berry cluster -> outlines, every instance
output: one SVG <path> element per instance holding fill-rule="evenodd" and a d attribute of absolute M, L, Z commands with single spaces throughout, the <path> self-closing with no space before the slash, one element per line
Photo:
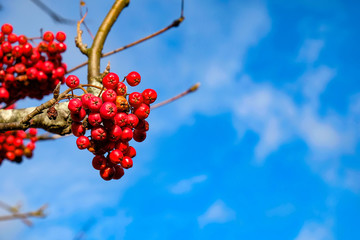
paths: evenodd
<path fill-rule="evenodd" d="M 129 145 L 129 141 L 133 139 L 138 142 L 144 141 L 146 137 L 146 133 L 149 129 L 149 124 L 145 119 L 149 116 L 150 110 L 150 105 L 157 99 L 157 93 L 152 89 L 146 89 L 142 93 L 138 92 L 127 93 L 127 88 L 124 82 L 119 81 L 118 75 L 114 73 L 108 73 L 102 80 L 105 90 L 100 97 L 87 93 L 78 98 L 71 99 L 68 106 L 73 121 L 72 126 L 72 131 L 74 135 L 78 137 L 76 142 L 79 149 L 87 149 L 95 155 L 92 161 L 93 167 L 100 171 L 100 175 L 104 180 L 119 179 L 124 175 L 124 168 L 127 169 L 133 166 L 133 159 L 136 155 L 136 151 L 133 147 Z M 139 84 L 141 80 L 141 76 L 136 72 L 131 72 L 123 79 L 131 86 L 135 86 Z M 79 84 L 79 80 L 75 75 L 71 75 L 66 78 L 66 84 L 71 88 L 76 88 Z M 85 136 L 86 128 L 91 130 L 90 136 Z"/>
<path fill-rule="evenodd" d="M 37 129 L 31 127 L 28 131 L 28 135 L 24 130 L 12 131 L 8 131 L 4 133 L 0 133 L 0 166 L 4 159 L 6 159 L 12 162 L 21 163 L 23 159 L 23 155 L 24 157 L 31 158 L 33 154 L 33 150 L 35 149 L 35 143 L 37 140 Z M 30 138 L 30 142 L 24 145 L 24 139 Z"/>
<path fill-rule="evenodd" d="M 64 42 L 66 38 L 65 33 L 59 32 L 54 36 L 53 32 L 48 31 L 43 34 L 42 40 L 37 46 L 33 46 L 24 35 L 19 35 L 14 34 L 12 25 L 8 24 L 1 25 L 0 40 L 0 102 L 10 103 L 17 100 L 27 97 L 41 99 L 52 92 L 58 83 L 64 81 L 64 75 L 66 72 L 66 65 L 62 62 L 62 58 L 61 54 L 66 50 L 66 46 Z"/>

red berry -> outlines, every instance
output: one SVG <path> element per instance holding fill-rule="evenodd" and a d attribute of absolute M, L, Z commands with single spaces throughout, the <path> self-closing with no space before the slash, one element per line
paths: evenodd
<path fill-rule="evenodd" d="M 143 131 L 148 131 L 149 129 L 149 123 L 145 120 L 139 120 L 139 122 L 137 126 L 136 125 L 135 129 Z"/>
<path fill-rule="evenodd" d="M 71 113 L 71 117 L 73 121 L 78 122 L 82 121 L 86 116 L 86 111 L 82 108 L 81 108 L 79 113 Z"/>
<path fill-rule="evenodd" d="M 14 160 L 16 156 L 14 152 L 10 151 L 7 151 L 9 152 L 6 152 L 5 156 L 8 160 L 13 161 Z"/>
<path fill-rule="evenodd" d="M 55 37 L 57 41 L 62 42 L 64 42 L 66 39 L 66 34 L 64 32 L 60 31 L 58 32 L 57 32 Z"/>
<path fill-rule="evenodd" d="M 45 73 L 49 74 L 52 73 L 52 72 L 54 68 L 54 63 L 50 61 L 45 61 L 43 65 L 43 69 L 42 69 Z"/>
<path fill-rule="evenodd" d="M 129 128 L 134 128 L 138 125 L 139 121 L 138 117 L 136 115 L 132 114 L 128 114 L 127 119 L 127 126 L 131 127 Z"/>
<path fill-rule="evenodd" d="M 113 119 L 103 119 L 103 125 L 106 129 L 110 129 L 115 125 Z"/>
<path fill-rule="evenodd" d="M 129 156 L 124 156 L 120 163 L 123 168 L 128 169 L 132 167 L 133 166 L 133 162 L 132 158 L 128 157 Z"/>
<path fill-rule="evenodd" d="M 88 117 L 88 122 L 93 126 L 99 126 L 101 124 L 102 120 L 102 119 L 99 113 L 90 113 Z"/>
<path fill-rule="evenodd" d="M 88 109 L 88 107 L 90 103 L 91 98 L 94 96 L 93 94 L 89 93 L 82 95 L 81 99 L 83 106 L 83 108 Z"/>
<path fill-rule="evenodd" d="M 12 55 L 16 58 L 20 58 L 22 56 L 23 52 L 22 47 L 18 45 L 16 46 L 14 46 L 12 50 Z"/>
<path fill-rule="evenodd" d="M 37 134 L 37 129 L 35 128 L 29 128 L 29 132 L 30 136 L 36 136 Z"/>
<path fill-rule="evenodd" d="M 83 136 L 81 136 L 77 138 L 76 143 L 79 149 L 83 150 L 84 149 L 88 148 L 90 146 L 90 142 L 88 138 L 89 137 Z"/>
<path fill-rule="evenodd" d="M 18 148 L 16 149 L 15 149 L 14 153 L 16 157 L 22 157 L 24 153 L 24 151 L 22 149 Z"/>
<path fill-rule="evenodd" d="M 133 133 L 133 139 L 137 142 L 143 142 L 146 138 L 146 133 L 145 131 L 135 130 Z"/>
<path fill-rule="evenodd" d="M 77 99 L 78 98 L 74 98 L 69 101 L 68 108 L 71 112 L 72 113 L 79 113 L 82 107 L 82 103 L 81 100 Z"/>
<path fill-rule="evenodd" d="M 142 103 L 139 107 L 135 109 L 134 113 L 138 118 L 144 120 L 142 119 L 146 119 L 149 116 L 150 112 L 150 107 L 146 104 Z"/>
<path fill-rule="evenodd" d="M 48 43 L 44 41 L 43 41 L 39 43 L 37 48 L 39 52 L 46 52 L 47 50 Z"/>
<path fill-rule="evenodd" d="M 115 104 L 116 103 L 110 102 L 104 102 L 100 109 L 100 114 L 103 119 L 109 119 L 114 118 L 114 117 L 117 112 L 117 108 Z"/>
<path fill-rule="evenodd" d="M 6 23 L 2 25 L 1 30 L 3 33 L 7 35 L 12 33 L 13 29 L 12 25 L 7 23 Z"/>
<path fill-rule="evenodd" d="M 16 34 L 12 33 L 8 35 L 8 40 L 10 43 L 14 43 L 18 41 L 18 38 Z"/>
<path fill-rule="evenodd" d="M 65 43 L 59 42 L 61 43 L 57 43 L 56 46 L 58 52 L 62 53 L 66 51 L 67 47 Z"/>
<path fill-rule="evenodd" d="M 125 96 L 127 92 L 127 88 L 125 84 L 123 82 L 119 82 L 116 88 L 115 89 L 115 90 L 117 94 L 117 95 L 121 96 Z"/>
<path fill-rule="evenodd" d="M 49 42 L 47 50 L 50 54 L 53 54 L 57 52 L 58 50 L 58 48 L 57 43 L 56 43 L 52 41 L 50 42 Z"/>
<path fill-rule="evenodd" d="M 3 42 L 1 45 L 1 48 L 4 53 L 10 53 L 12 50 L 12 46 L 10 42 L 6 41 L 7 42 Z"/>
<path fill-rule="evenodd" d="M 136 151 L 134 147 L 130 146 L 129 146 L 126 151 L 125 155 L 129 157 L 134 158 L 136 155 Z"/>
<path fill-rule="evenodd" d="M 109 157 L 110 161 L 114 164 L 119 164 L 123 158 L 123 154 L 120 150 L 116 149 L 112 151 L 111 150 Z"/>
<path fill-rule="evenodd" d="M 109 137 L 108 135 L 109 140 L 114 142 L 119 140 L 121 138 L 122 132 L 122 128 L 117 125 L 113 125 L 110 130 L 109 133 Z"/>
<path fill-rule="evenodd" d="M 133 137 L 133 133 L 131 129 L 127 127 L 123 128 L 122 131 L 121 140 L 125 142 L 130 141 Z"/>
<path fill-rule="evenodd" d="M 88 107 L 92 112 L 99 112 L 100 109 L 102 105 L 102 101 L 101 98 L 97 97 L 98 96 L 94 96 L 92 97 L 91 97 Z"/>
<path fill-rule="evenodd" d="M 54 39 L 54 34 L 50 31 L 46 31 L 43 35 L 43 40 L 49 42 L 53 41 Z"/>
<path fill-rule="evenodd" d="M 79 86 L 80 81 L 78 77 L 74 75 L 69 75 L 66 79 L 65 81 L 67 86 L 70 88 L 75 88 Z"/>
<path fill-rule="evenodd" d="M 112 73 L 108 73 L 103 79 L 102 82 L 104 87 L 108 89 L 115 89 L 115 88 L 117 85 L 119 81 L 119 76 L 117 74 L 110 72 Z"/>
<path fill-rule="evenodd" d="M 126 76 L 126 80 L 129 85 L 131 86 L 135 86 L 139 84 L 141 80 L 141 78 L 140 74 L 134 71 L 132 72 L 131 72 Z"/>
<path fill-rule="evenodd" d="M 112 179 L 115 173 L 115 169 L 112 167 L 107 167 L 105 168 L 100 170 L 100 175 L 104 180 L 108 181 Z"/>
<path fill-rule="evenodd" d="M 35 143 L 33 142 L 29 142 L 26 146 L 26 148 L 30 149 L 31 151 L 35 149 Z"/>
<path fill-rule="evenodd" d="M 29 43 L 25 43 L 23 46 L 23 54 L 26 56 L 30 56 L 32 53 L 33 48 L 31 44 Z"/>
<path fill-rule="evenodd" d="M 137 92 L 134 92 L 129 95 L 129 104 L 133 107 L 135 108 L 140 106 L 140 105 L 143 101 L 143 97 L 141 93 Z"/>
<path fill-rule="evenodd" d="M 71 128 L 73 135 L 75 135 L 77 137 L 83 136 L 85 134 L 86 130 L 84 126 L 83 126 L 81 122 L 73 122 Z"/>
<path fill-rule="evenodd" d="M 103 102 L 115 102 L 117 96 L 116 92 L 112 89 L 108 89 L 102 94 L 102 98 Z"/>
<path fill-rule="evenodd" d="M 119 126 L 122 127 L 126 125 L 127 123 L 127 116 L 129 116 L 125 113 L 117 113 L 116 115 L 115 113 L 114 119 L 114 123 Z"/>
<path fill-rule="evenodd" d="M 143 102 L 147 104 L 151 104 L 151 103 L 155 102 L 155 101 L 157 98 L 157 94 L 155 90 L 151 89 L 145 89 L 142 93 L 143 98 Z"/>
<path fill-rule="evenodd" d="M 27 136 L 25 131 L 21 130 L 17 130 L 19 131 L 16 131 L 16 135 L 18 138 L 22 138 L 23 139 L 27 137 L 25 136 Z"/>
<path fill-rule="evenodd" d="M 124 153 L 126 153 L 127 149 L 129 145 L 128 142 L 117 142 L 115 146 L 115 148 L 119 150 Z"/>
<path fill-rule="evenodd" d="M 18 43 L 21 45 L 23 45 L 27 43 L 27 37 L 24 35 L 19 35 L 18 38 Z"/>
<path fill-rule="evenodd" d="M 106 168 L 107 164 L 106 166 L 106 158 L 102 155 L 97 155 L 93 158 L 92 162 L 92 166 L 97 170 L 100 170 Z"/>
<path fill-rule="evenodd" d="M 9 98 L 9 93 L 6 88 L 2 87 L 0 87 L 0 102 L 6 102 Z"/>
<path fill-rule="evenodd" d="M 117 180 L 124 176 L 124 170 L 121 166 L 117 165 L 114 165 L 113 168 L 115 169 L 115 173 L 114 174 L 113 179 Z"/>
<path fill-rule="evenodd" d="M 107 134 L 105 128 L 101 126 L 98 126 L 91 129 L 91 136 L 94 140 L 101 141 L 105 140 L 107 138 Z"/>
<path fill-rule="evenodd" d="M 35 67 L 31 67 L 27 69 L 26 74 L 27 78 L 31 80 L 33 80 L 37 78 L 38 71 L 37 70 Z"/>
<path fill-rule="evenodd" d="M 6 143 L 10 145 L 12 145 L 14 143 L 15 137 L 13 135 L 9 135 L 6 139 Z"/>

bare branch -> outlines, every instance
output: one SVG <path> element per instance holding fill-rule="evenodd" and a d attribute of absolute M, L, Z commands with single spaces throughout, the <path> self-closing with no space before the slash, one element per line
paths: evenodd
<path fill-rule="evenodd" d="M 97 32 L 91 47 L 89 50 L 88 58 L 89 62 L 88 69 L 88 83 L 100 86 L 100 82 L 99 78 L 100 74 L 100 60 L 103 47 L 106 39 L 113 25 L 124 8 L 128 6 L 130 0 L 116 0 L 113 5 L 104 19 Z"/>
<path fill-rule="evenodd" d="M 75 43 L 76 45 L 79 49 L 84 55 L 88 55 L 88 53 L 89 49 L 88 49 L 86 44 L 83 44 L 82 39 L 82 33 L 83 33 L 81 29 L 80 28 L 81 24 L 84 20 L 87 15 L 87 11 L 85 14 L 77 24 L 77 36 L 75 38 Z"/>
<path fill-rule="evenodd" d="M 164 28 L 158 31 L 143 38 L 131 43 L 119 48 L 109 52 L 102 54 L 101 57 L 102 58 L 106 57 L 124 50 L 134 46 L 152 38 L 153 38 L 169 30 L 174 27 L 178 27 L 183 21 L 185 19 L 183 15 L 183 0 L 182 3 L 181 15 L 178 19 L 174 20 L 171 24 Z M 84 62 L 75 67 L 68 70 L 67 73 L 70 73 L 82 67 L 86 66 L 89 62 L 87 61 L 85 62 Z"/>
<path fill-rule="evenodd" d="M 37 138 L 38 141 L 52 140 L 56 140 L 64 137 L 72 136 L 72 134 L 64 135 L 64 136 L 53 134 L 45 134 L 41 135 L 38 135 Z"/>
<path fill-rule="evenodd" d="M 75 24 L 76 21 L 69 19 L 63 18 L 63 17 L 59 15 L 46 5 L 41 1 L 39 0 L 30 0 L 34 3 L 51 17 L 54 21 L 62 24 L 66 24 L 71 25 Z"/>
<path fill-rule="evenodd" d="M 184 92 L 169 99 L 159 103 L 152 106 L 151 105 L 151 109 L 154 109 L 162 106 L 172 102 L 182 97 L 183 97 L 188 94 L 195 91 L 199 88 L 200 84 L 201 83 L 197 83 Z"/>
<path fill-rule="evenodd" d="M 1 201 L 0 202 L 0 207 L 11 213 L 18 213 L 20 210 L 21 205 L 19 204 L 16 206 L 11 206 Z M 23 223 L 30 227 L 31 225 L 32 227 L 32 222 L 26 218 L 22 219 L 21 219 Z"/>
<path fill-rule="evenodd" d="M 91 37 L 93 40 L 94 38 L 94 36 L 88 27 L 85 21 L 83 21 L 83 24 L 87 31 Z M 82 8 L 86 5 L 84 1 L 81 0 L 80 3 L 80 17 L 83 18 L 83 15 Z M 86 7 L 86 10 L 85 15 L 87 14 L 88 10 Z"/>
<path fill-rule="evenodd" d="M 20 219 L 26 224 L 29 226 L 33 225 L 32 224 L 32 222 L 26 218 L 32 217 L 43 218 L 46 216 L 44 212 L 47 207 L 47 205 L 44 205 L 42 206 L 38 209 L 37 210 L 24 213 L 20 213 L 19 210 L 20 207 L 19 206 L 15 207 L 12 207 L 4 203 L 0 202 L 0 206 L 13 214 L 5 216 L 0 216 L 0 221 L 5 221 L 9 220 Z"/>

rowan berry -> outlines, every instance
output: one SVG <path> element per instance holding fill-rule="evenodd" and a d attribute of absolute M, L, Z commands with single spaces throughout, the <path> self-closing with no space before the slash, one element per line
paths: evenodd
<path fill-rule="evenodd" d="M 131 86 L 135 86 L 139 84 L 141 80 L 141 77 L 139 73 L 134 71 L 130 72 L 126 77 L 126 80 L 129 85 Z"/>
<path fill-rule="evenodd" d="M 69 75 L 66 79 L 65 81 L 66 85 L 70 88 L 75 88 L 79 86 L 80 81 L 78 77 L 74 75 Z"/>

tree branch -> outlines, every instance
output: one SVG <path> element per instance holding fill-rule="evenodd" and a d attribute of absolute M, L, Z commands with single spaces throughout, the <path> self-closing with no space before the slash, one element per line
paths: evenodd
<path fill-rule="evenodd" d="M 107 37 L 113 25 L 117 19 L 122 10 L 128 5 L 130 0 L 116 0 L 108 13 L 104 19 L 97 32 L 91 47 L 89 50 L 88 57 L 89 64 L 88 65 L 88 83 L 100 86 L 100 78 L 99 80 L 100 72 L 100 60 L 104 44 Z"/>
<path fill-rule="evenodd" d="M 83 31 L 80 28 L 81 24 L 84 20 L 87 14 L 87 11 L 82 18 L 79 22 L 78 20 L 77 27 L 77 36 L 75 37 L 75 41 L 76 47 L 78 47 L 82 54 L 83 53 L 84 55 L 88 55 L 88 49 L 86 44 L 83 44 L 82 39 L 82 35 Z"/>
<path fill-rule="evenodd" d="M 63 18 L 63 17 L 59 15 L 46 5 L 42 2 L 39 0 L 30 0 L 33 2 L 40 8 L 50 16 L 54 21 L 59 23 L 71 25 L 75 23 L 75 21 L 70 19 Z"/>
<path fill-rule="evenodd" d="M 159 103 L 152 106 L 151 105 L 151 109 L 154 109 L 162 106 L 172 102 L 182 97 L 183 97 L 188 94 L 195 91 L 199 88 L 200 84 L 201 83 L 197 83 L 184 92 L 169 99 Z"/>
<path fill-rule="evenodd" d="M 181 15 L 178 19 L 174 20 L 171 24 L 164 28 L 158 31 L 143 38 L 138 40 L 119 48 L 109 52 L 102 54 L 101 57 L 102 58 L 106 57 L 111 55 L 129 48 L 141 43 L 145 41 L 155 37 L 169 30 L 174 27 L 178 27 L 183 21 L 185 19 L 183 15 L 181 13 Z M 87 62 L 84 62 L 75 67 L 68 70 L 67 73 L 70 73 L 82 67 L 86 66 L 89 62 L 90 61 L 85 61 Z"/>
<path fill-rule="evenodd" d="M 24 213 L 20 213 L 19 211 L 19 207 L 12 207 L 4 203 L 0 202 L 0 207 L 1 207 L 8 211 L 12 213 L 11 215 L 1 216 L 0 217 L 0 221 L 4 221 L 17 219 L 21 219 L 26 225 L 31 226 L 32 224 L 32 222 L 26 218 L 32 217 L 43 218 L 46 216 L 44 212 L 47 207 L 47 205 L 44 205 L 42 206 L 38 209 L 37 210 Z"/>

